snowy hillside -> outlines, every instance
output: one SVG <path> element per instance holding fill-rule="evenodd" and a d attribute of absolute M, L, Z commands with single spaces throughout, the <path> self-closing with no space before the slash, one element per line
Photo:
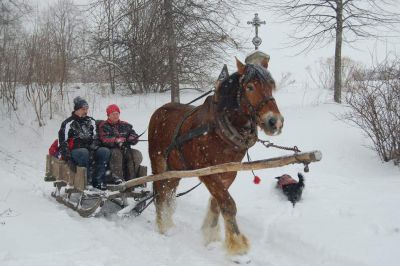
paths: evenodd
<path fill-rule="evenodd" d="M 332 103 L 330 92 L 292 87 L 277 91 L 275 96 L 281 112 L 285 117 L 285 124 L 282 135 L 269 139 L 276 144 L 290 146 L 297 145 L 302 151 L 321 150 L 323 155 L 322 162 L 310 164 L 310 172 L 305 174 L 306 184 L 302 200 L 294 208 L 275 187 L 275 176 L 287 173 L 293 176 L 303 168 L 299 165 L 255 172 L 263 179 L 259 185 L 253 184 L 251 172 L 241 172 L 230 190 L 237 204 L 239 226 L 251 243 L 251 265 L 273 266 L 337 266 L 400 266 L 400 214 L 399 210 L 400 194 L 400 169 L 391 163 L 382 164 L 375 153 L 366 147 L 370 144 L 359 129 L 350 126 L 337 119 L 346 107 Z M 50 195 L 53 189 L 52 184 L 43 182 L 45 167 L 45 156 L 49 146 L 55 138 L 63 117 L 59 116 L 41 129 L 29 121 L 35 116 L 28 109 L 20 111 L 20 123 L 12 122 L 3 114 L 0 125 L 0 266 L 28 265 L 33 266 L 62 265 L 75 266 L 141 265 L 162 266 L 188 265 L 192 266 L 233 264 L 226 258 L 221 242 L 205 247 L 202 243 L 201 227 L 209 196 L 207 190 L 202 186 L 177 200 L 177 209 L 174 217 L 177 227 L 167 236 L 158 234 L 155 229 L 155 208 L 151 205 L 140 217 L 120 218 L 115 216 L 84 218 L 56 202 Z M 98 119 L 105 118 L 105 107 L 111 103 L 119 104 L 122 110 L 121 119 L 132 123 L 137 132 L 142 132 L 146 129 L 151 113 L 158 107 L 169 100 L 169 95 L 151 94 L 131 97 L 114 96 L 105 99 L 99 95 L 88 99 L 91 105 L 90 115 Z M 249 151 L 252 159 L 261 159 L 289 153 L 271 149 L 267 150 L 258 144 Z M 197 179 L 182 180 L 178 192 L 183 191 L 198 183 Z M 149 165 L 146 142 L 140 142 L 137 147 L 143 152 L 145 164 Z M 181 102 L 187 102 L 196 97 L 198 93 L 184 92 Z"/>

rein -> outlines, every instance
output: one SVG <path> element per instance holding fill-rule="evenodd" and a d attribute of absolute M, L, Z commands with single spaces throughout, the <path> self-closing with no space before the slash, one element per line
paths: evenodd
<path fill-rule="evenodd" d="M 203 98 L 209 94 L 215 91 L 216 90 L 212 89 L 208 91 L 199 96 L 188 103 L 185 104 L 188 105 L 189 105 L 193 103 L 194 102 L 195 102 L 200 99 Z"/>

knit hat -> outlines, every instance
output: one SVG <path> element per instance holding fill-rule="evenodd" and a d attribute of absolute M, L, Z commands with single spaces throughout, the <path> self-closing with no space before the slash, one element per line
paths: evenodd
<path fill-rule="evenodd" d="M 109 105 L 106 109 L 107 116 L 109 116 L 111 113 L 116 112 L 120 113 L 120 111 L 119 107 L 115 104 L 110 104 L 112 105 Z"/>
<path fill-rule="evenodd" d="M 73 101 L 74 103 L 74 111 L 78 110 L 82 108 L 88 108 L 89 106 L 86 100 L 85 100 L 79 96 L 75 97 Z"/>

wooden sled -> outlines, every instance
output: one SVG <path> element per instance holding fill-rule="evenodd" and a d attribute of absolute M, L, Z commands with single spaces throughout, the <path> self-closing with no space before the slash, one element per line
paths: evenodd
<path fill-rule="evenodd" d="M 91 190 L 86 189 L 87 186 L 86 167 L 71 167 L 64 161 L 48 155 L 46 157 L 46 172 L 44 180 L 48 182 L 53 182 L 55 190 L 51 195 L 60 203 L 75 211 L 83 217 L 90 217 L 101 211 L 102 207 L 108 202 L 118 206 L 120 210 L 117 214 L 126 215 L 140 213 L 141 209 L 145 206 L 151 192 L 147 189 L 145 184 L 141 186 L 137 186 L 123 192 L 109 191 L 103 191 L 95 189 Z M 147 167 L 139 166 L 138 177 L 147 175 Z"/>

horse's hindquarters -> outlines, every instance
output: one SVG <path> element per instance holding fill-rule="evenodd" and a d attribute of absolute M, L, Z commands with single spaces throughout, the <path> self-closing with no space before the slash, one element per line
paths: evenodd
<path fill-rule="evenodd" d="M 170 103 L 161 107 L 155 111 L 150 120 L 149 127 L 149 132 L 148 136 L 149 144 L 149 154 L 151 162 L 153 174 L 161 173 L 167 170 L 165 154 L 168 147 L 173 141 L 172 139 L 174 134 L 175 129 L 177 125 L 182 119 L 185 113 L 191 110 L 193 108 L 186 105 L 175 103 Z"/>
<path fill-rule="evenodd" d="M 163 106 L 156 110 L 150 119 L 148 139 L 149 139 L 149 153 L 153 174 L 156 174 L 164 172 L 168 169 L 167 164 L 166 151 L 168 147 L 173 141 L 173 137 L 175 129 L 182 119 L 186 112 L 190 111 L 191 107 L 184 105 L 174 103 L 170 103 Z M 159 232 L 163 234 L 165 233 L 174 226 L 172 217 L 175 207 L 175 193 L 180 179 L 169 179 L 153 182 L 153 190 L 155 194 L 156 217 L 156 221 Z"/>

